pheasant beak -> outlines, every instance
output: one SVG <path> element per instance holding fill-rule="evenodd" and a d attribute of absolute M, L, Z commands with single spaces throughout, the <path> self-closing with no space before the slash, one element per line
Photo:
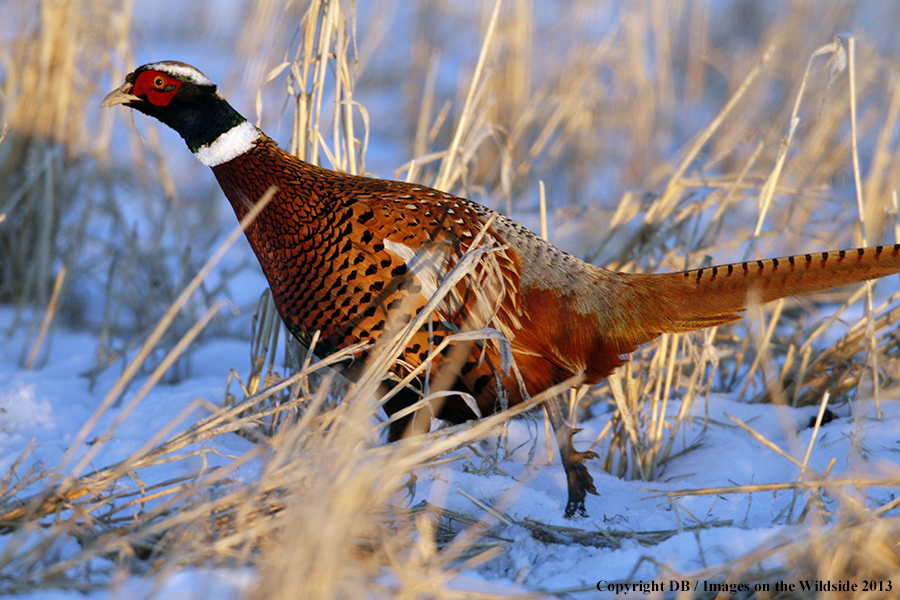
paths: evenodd
<path fill-rule="evenodd" d="M 131 101 L 141 101 L 141 98 L 132 94 L 132 83 L 126 82 L 122 86 L 108 94 L 101 103 L 101 107 L 105 108 L 120 104 L 128 105 Z"/>

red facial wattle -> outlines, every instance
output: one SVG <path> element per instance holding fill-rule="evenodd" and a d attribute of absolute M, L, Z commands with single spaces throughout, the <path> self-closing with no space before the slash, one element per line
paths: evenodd
<path fill-rule="evenodd" d="M 132 94 L 141 97 L 146 97 L 149 102 L 157 106 L 166 106 L 171 100 L 183 83 L 180 79 L 175 78 L 165 73 L 150 70 L 140 73 L 133 85 Z"/>

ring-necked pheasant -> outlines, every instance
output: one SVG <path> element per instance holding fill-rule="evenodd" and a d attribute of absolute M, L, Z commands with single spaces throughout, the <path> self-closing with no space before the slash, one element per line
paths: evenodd
<path fill-rule="evenodd" d="M 900 245 L 810 254 L 663 274 L 630 274 L 601 269 L 564 253 L 514 222 L 476 203 L 420 185 L 348 175 L 309 164 L 284 151 L 231 107 L 202 72 L 181 62 L 167 61 L 142 66 L 127 76 L 124 84 L 104 98 L 102 107 L 122 104 L 160 120 L 180 134 L 196 157 L 213 171 L 239 219 L 273 185 L 279 191 L 245 232 L 268 280 L 281 317 L 293 335 L 308 345 L 312 331 L 321 331 L 319 353 L 363 341 L 377 341 L 384 332 L 409 322 L 421 309 L 493 216 L 483 239 L 493 250 L 473 275 L 459 283 L 437 307 L 428 325 L 412 337 L 393 369 L 400 377 L 426 359 L 431 349 L 454 332 L 490 326 L 504 334 L 519 372 L 509 370 L 498 345 L 487 343 L 462 345 L 462 356 L 450 361 L 452 351 L 437 357 L 432 373 L 443 363 L 452 371 L 446 387 L 471 395 L 482 414 L 495 412 L 502 394 L 511 406 L 576 375 L 587 383 L 599 382 L 623 363 L 624 356 L 663 333 L 689 331 L 738 320 L 745 305 L 836 287 L 900 272 Z M 583 461 L 597 454 L 574 450 L 571 431 L 556 404 L 551 403 L 550 412 L 568 482 L 567 516 L 585 513 L 585 492 L 597 493 Z M 437 410 L 438 417 L 458 424 L 477 416 L 462 397 L 449 396 Z M 389 415 L 418 400 L 414 394 L 401 394 L 384 406 Z M 412 420 L 410 415 L 394 424 L 388 439 L 398 439 Z"/>

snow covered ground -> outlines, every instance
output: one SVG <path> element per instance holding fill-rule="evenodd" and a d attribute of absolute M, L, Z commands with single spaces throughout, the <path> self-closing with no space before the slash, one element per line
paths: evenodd
<path fill-rule="evenodd" d="M 410 507 L 424 500 L 462 514 L 480 518 L 482 512 L 466 495 L 492 506 L 510 489 L 514 497 L 506 513 L 515 523 L 492 530 L 490 535 L 507 541 L 502 556 L 476 570 L 463 573 L 458 585 L 518 584 L 520 590 L 559 590 L 590 588 L 599 583 L 658 579 L 660 563 L 677 573 L 688 573 L 740 558 L 769 539 L 789 539 L 798 525 L 786 525 L 784 510 L 792 503 L 793 491 L 685 496 L 672 503 L 659 494 L 672 490 L 797 481 L 801 470 L 731 423 L 729 415 L 740 419 L 801 462 L 813 431 L 807 425 L 816 408 L 791 409 L 765 404 L 736 403 L 733 398 L 713 396 L 709 405 L 709 424 L 700 447 L 669 462 L 661 480 L 649 483 L 616 479 L 590 464 L 600 496 L 587 498 L 589 518 L 569 522 L 562 517 L 566 494 L 565 476 L 558 464 L 546 465 L 539 423 L 517 420 L 510 425 L 509 446 L 518 450 L 498 466 L 508 474 L 467 472 L 480 465 L 476 456 L 421 471 L 414 496 L 399 499 Z M 22 351 L 32 339 L 22 326 L 0 348 L 0 472 L 6 470 L 31 441 L 34 445 L 18 472 L 56 466 L 115 379 L 115 374 L 102 375 L 92 392 L 83 373 L 90 365 L 97 341 L 90 335 L 58 327 L 44 368 L 28 370 L 19 367 Z M 230 365 L 245 358 L 246 342 L 217 337 L 198 345 L 193 353 L 191 377 L 175 385 L 158 385 L 106 442 L 91 464 L 99 467 L 124 459 L 193 402 L 198 409 L 185 417 L 185 425 L 209 411 L 197 400 L 220 406 Z M 900 444 L 900 402 L 883 399 L 884 420 L 875 420 L 872 401 L 860 401 L 834 409 L 839 418 L 821 428 L 808 463 L 819 474 L 836 458 L 830 475 L 837 479 L 868 476 L 894 461 Z M 255 577 L 247 570 L 230 573 L 192 569 L 166 576 L 163 581 L 134 578 L 116 583 L 111 590 L 91 593 L 90 598 L 235 598 Z M 646 545 L 639 538 L 624 539 L 618 547 L 576 543 L 559 533 L 554 540 L 524 526 L 529 519 L 553 526 L 644 533 L 672 530 L 671 538 Z M 221 456 L 238 456 L 252 450 L 253 444 L 236 435 L 217 436 L 207 445 L 209 466 L 225 462 Z M 201 467 L 201 457 L 156 469 L 146 484 L 190 474 Z M 609 413 L 584 423 L 578 440 L 591 440 L 610 417 Z M 880 504 L 889 501 L 897 490 L 866 488 L 867 503 Z M 80 591 L 31 593 L 32 598 L 84 598 Z M 86 438 L 100 436 L 119 412 L 109 411 Z M 701 432 L 700 424 L 680 437 L 689 445 Z M 0 308 L 2 322 L 12 322 L 13 309 Z M 527 458 L 535 437 L 539 446 L 530 467 Z M 806 500 L 804 496 L 792 515 L 795 520 Z M 75 553 L 76 545 L 60 552 Z M 0 536 L 0 548 L 10 540 Z M 85 443 L 75 457 L 89 449 Z M 489 450 L 491 438 L 481 443 Z M 695 529 L 702 522 L 709 528 Z"/>

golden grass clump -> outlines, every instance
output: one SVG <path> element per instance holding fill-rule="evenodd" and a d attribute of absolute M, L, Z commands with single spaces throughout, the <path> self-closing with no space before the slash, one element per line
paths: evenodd
<path fill-rule="evenodd" d="M 845 495 L 835 516 L 835 522 L 827 528 L 818 523 L 773 536 L 753 551 L 738 559 L 689 574 L 671 574 L 675 577 L 707 582 L 707 590 L 680 593 L 676 598 L 711 599 L 732 596 L 730 589 L 743 590 L 737 597 L 788 600 L 808 600 L 825 597 L 856 599 L 869 598 L 888 599 L 897 597 L 896 583 L 900 570 L 900 555 L 896 542 L 900 533 L 900 518 L 884 518 L 885 506 L 873 511 L 862 506 L 849 496 Z M 895 487 L 900 481 L 895 472 L 875 484 Z M 830 482 L 831 491 L 853 486 L 855 482 Z"/>
<path fill-rule="evenodd" d="M 796 574 L 798 578 L 816 582 L 812 587 L 813 592 L 831 592 L 844 598 L 894 598 L 898 594 L 894 584 L 900 574 L 900 552 L 896 543 L 900 536 L 900 518 L 885 519 L 867 510 L 848 511 L 839 523 L 827 531 L 813 531 L 795 547 L 785 549 L 787 570 Z M 899 481 L 895 477 L 892 486 Z M 806 597 L 816 597 L 812 593 Z"/>

